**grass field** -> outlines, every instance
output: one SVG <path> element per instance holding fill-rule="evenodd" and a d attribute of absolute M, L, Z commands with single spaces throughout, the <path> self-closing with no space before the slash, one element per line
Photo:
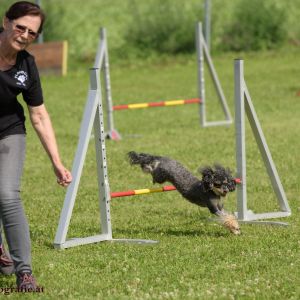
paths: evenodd
<path fill-rule="evenodd" d="M 242 235 L 234 237 L 219 225 L 208 221 L 209 211 L 186 202 L 177 192 L 172 192 L 112 200 L 111 209 L 114 238 L 137 238 L 158 240 L 159 244 L 147 246 L 113 243 L 106 242 L 62 250 L 54 250 L 52 246 L 66 190 L 57 185 L 49 162 L 28 122 L 27 157 L 23 182 L 22 195 L 30 225 L 34 273 L 40 285 L 44 287 L 44 293 L 24 296 L 13 293 L 7 298 L 77 299 L 299 299 L 300 256 L 299 213 L 299 126 L 300 98 L 295 95 L 300 89 L 299 50 L 271 52 L 242 55 L 245 60 L 245 78 L 265 135 L 292 210 L 292 216 L 281 220 L 289 223 L 288 227 L 253 225 L 241 225 Z M 169 156 L 180 161 L 196 174 L 199 166 L 218 162 L 235 170 L 235 137 L 234 126 L 205 128 L 199 127 L 198 108 L 194 104 L 177 107 L 115 112 L 115 125 L 124 138 L 121 142 L 107 141 L 108 172 L 112 191 L 152 187 L 151 178 L 136 168 L 130 167 L 126 159 L 126 152 L 133 150 Z M 196 79 L 196 65 L 192 56 L 143 63 L 116 65 L 111 61 L 112 96 L 115 104 L 173 99 L 192 98 L 197 96 Z M 82 65 L 79 69 L 70 71 L 66 78 L 43 77 L 43 84 L 46 103 L 53 121 L 64 162 L 71 168 L 77 144 L 79 129 L 88 89 L 88 65 Z M 68 237 L 84 237 L 99 233 L 99 220 L 94 145 L 91 141 L 70 226 Z M 249 207 L 256 212 L 277 211 L 277 203 L 249 126 L 247 123 L 248 195 Z M 234 109 L 233 100 L 233 54 L 224 54 L 213 58 L 232 113 Z M 210 80 L 207 80 L 208 117 L 213 120 L 222 117 Z M 0 277 L 0 287 L 14 286 L 14 277 Z M 233 193 L 227 200 L 226 208 L 232 211 L 236 209 L 236 197 Z"/>

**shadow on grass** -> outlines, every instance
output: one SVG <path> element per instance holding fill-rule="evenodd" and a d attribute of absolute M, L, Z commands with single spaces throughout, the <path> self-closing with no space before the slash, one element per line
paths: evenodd
<path fill-rule="evenodd" d="M 143 232 L 148 233 L 155 234 L 160 236 L 164 235 L 165 236 L 176 236 L 178 237 L 183 236 L 187 237 L 188 236 L 197 237 L 202 236 L 217 237 L 223 237 L 228 236 L 229 233 L 225 231 L 224 232 L 218 231 L 210 231 L 202 229 L 197 230 L 193 230 L 187 229 L 188 230 L 176 229 L 160 229 L 156 227 L 147 227 L 147 229 L 143 229 L 143 231 L 142 232 L 138 230 L 136 229 L 116 229 L 114 232 L 114 237 L 123 235 L 124 236 L 141 235 Z"/>
<path fill-rule="evenodd" d="M 207 217 L 199 215 L 191 218 L 189 214 L 188 214 L 181 228 L 170 228 L 168 224 L 168 228 L 163 227 L 151 226 L 146 226 L 144 227 L 138 226 L 134 228 L 133 224 L 130 225 L 133 227 L 121 228 L 113 227 L 113 238 L 154 238 L 149 236 L 154 234 L 156 239 L 161 236 L 189 237 L 201 237 L 199 236 L 216 238 L 227 237 L 231 234 L 225 230 L 220 228 L 217 230 L 210 226 Z M 96 235 L 100 233 L 96 231 L 99 228 L 92 227 L 88 228 L 87 227 L 85 232 L 78 233 L 78 235 L 71 234 L 67 239 L 77 238 L 81 238 Z M 47 240 L 42 244 L 49 249 L 55 249 L 52 241 Z M 202 223 L 201 227 L 194 229 L 190 228 L 182 229 L 182 227 L 190 227 L 196 222 Z"/>
<path fill-rule="evenodd" d="M 155 227 L 148 227 L 141 230 L 135 229 L 115 229 L 113 233 L 113 238 L 121 239 L 125 238 L 134 239 L 153 239 L 157 240 L 161 237 L 173 236 L 178 237 L 201 237 L 201 236 L 205 238 L 209 237 L 214 238 L 222 238 L 227 237 L 231 234 L 226 231 L 218 231 L 206 229 L 193 230 L 189 229 L 185 230 L 179 229 L 166 229 L 166 230 Z M 54 249 L 53 243 L 47 242 L 43 245 L 49 249 L 55 250 Z M 69 237 L 69 239 L 76 238 L 74 237 Z M 150 234 L 156 236 L 149 236 Z M 83 236 L 84 237 L 89 236 L 87 235 Z M 77 236 L 79 239 L 81 236 Z"/>

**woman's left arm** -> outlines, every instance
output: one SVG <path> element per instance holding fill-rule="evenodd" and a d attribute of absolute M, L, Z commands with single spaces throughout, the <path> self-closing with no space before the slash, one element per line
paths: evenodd
<path fill-rule="evenodd" d="M 61 161 L 56 140 L 50 117 L 48 113 L 44 104 L 38 106 L 28 106 L 31 122 L 40 140 L 52 163 L 57 180 L 58 183 L 63 186 L 67 186 L 72 180 L 72 176 L 69 170 L 65 168 Z"/>

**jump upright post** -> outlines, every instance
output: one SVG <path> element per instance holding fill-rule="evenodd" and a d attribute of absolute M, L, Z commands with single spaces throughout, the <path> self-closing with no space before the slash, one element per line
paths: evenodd
<path fill-rule="evenodd" d="M 222 88 L 216 71 L 203 35 L 202 25 L 199 21 L 196 25 L 196 41 L 197 55 L 198 77 L 198 88 L 199 98 L 201 99 L 200 110 L 200 118 L 202 127 L 214 126 L 223 125 L 229 125 L 233 123 L 230 111 Z M 219 101 L 222 107 L 225 116 L 225 120 L 217 121 L 212 121 L 208 122 L 206 116 L 206 102 L 205 89 L 204 68 L 205 58 L 216 90 L 218 95 Z"/>
<path fill-rule="evenodd" d="M 222 125 L 228 125 L 232 124 L 232 118 L 219 80 L 206 44 L 202 31 L 202 27 L 201 23 L 197 23 L 196 26 L 195 36 L 196 44 L 197 63 L 198 85 L 198 98 L 192 99 L 176 100 L 158 101 L 160 102 L 139 103 L 116 105 L 114 106 L 112 101 L 109 68 L 108 50 L 107 43 L 106 30 L 101 27 L 100 34 L 100 39 L 97 52 L 94 66 L 100 69 L 103 69 L 104 75 L 104 80 L 106 95 L 107 129 L 108 127 L 107 137 L 114 140 L 122 138 L 114 126 L 113 117 L 113 112 L 125 109 L 132 109 L 151 108 L 163 106 L 169 106 L 199 103 L 200 111 L 199 113 L 201 126 L 204 127 Z M 208 122 L 206 118 L 205 83 L 204 78 L 204 66 L 205 58 L 221 105 L 225 116 L 225 120 Z"/>
<path fill-rule="evenodd" d="M 111 86 L 110 75 L 109 62 L 108 47 L 106 33 L 106 29 L 101 27 L 100 32 L 100 37 L 97 51 L 94 64 L 94 68 L 96 68 L 103 72 L 105 91 L 105 95 L 107 115 L 107 126 L 108 130 L 106 133 L 106 137 L 113 140 L 120 140 L 121 136 L 115 128 L 114 126 L 113 109 L 112 97 Z"/>
<path fill-rule="evenodd" d="M 265 138 L 259 121 L 254 108 L 244 77 L 244 61 L 240 59 L 236 59 L 234 64 L 235 84 L 235 116 L 236 138 L 236 149 L 237 177 L 242 178 L 242 183 L 237 186 L 237 215 L 238 219 L 244 222 L 286 225 L 287 224 L 281 222 L 257 221 L 263 219 L 287 217 L 291 215 L 291 211 L 282 185 Z M 245 122 L 245 111 L 247 116 L 253 133 L 271 182 L 272 186 L 277 198 L 281 211 L 273 212 L 269 212 L 257 214 L 247 208 L 246 173 L 246 145 Z"/>
<path fill-rule="evenodd" d="M 99 87 L 100 85 L 100 77 L 98 69 L 91 69 L 90 74 L 90 86 L 88 96 L 80 129 L 80 135 L 76 153 L 72 168 L 73 180 L 71 184 L 68 187 L 57 230 L 54 242 L 54 247 L 60 249 L 65 248 L 112 239 L 112 234 L 110 216 L 110 205 L 109 201 L 110 197 L 107 173 L 106 158 L 106 154 L 104 140 L 103 117 L 101 94 Z M 71 217 L 76 198 L 76 197 L 84 162 L 88 147 L 92 130 L 92 127 L 94 127 L 95 144 L 97 156 L 98 184 L 99 191 L 101 191 L 99 195 L 99 201 L 101 220 L 101 234 L 90 237 L 88 237 L 66 240 Z"/>
<path fill-rule="evenodd" d="M 80 130 L 80 134 L 77 149 L 74 160 L 72 170 L 73 179 L 72 183 L 68 186 L 54 242 L 54 247 L 60 249 L 104 241 L 130 242 L 137 243 L 155 243 L 157 241 L 136 239 L 112 239 L 112 229 L 110 213 L 110 190 L 107 169 L 104 124 L 102 104 L 101 90 L 99 69 L 93 68 L 90 72 L 90 86 Z M 85 159 L 92 131 L 94 127 L 94 134 L 96 154 L 98 183 L 101 230 L 100 234 L 88 237 L 67 239 L 67 235 L 79 185 Z"/>

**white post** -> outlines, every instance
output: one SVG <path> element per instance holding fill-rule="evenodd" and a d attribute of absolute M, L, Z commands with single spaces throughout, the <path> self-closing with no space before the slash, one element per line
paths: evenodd
<path fill-rule="evenodd" d="M 122 138 L 118 132 L 114 127 L 113 112 L 113 107 L 111 91 L 110 73 L 109 68 L 109 62 L 108 49 L 106 29 L 104 28 L 100 28 L 100 36 L 99 43 L 94 64 L 94 68 L 98 68 L 102 71 L 104 76 L 105 94 L 107 117 L 107 130 L 106 137 L 115 140 L 119 140 Z"/>
<path fill-rule="evenodd" d="M 38 42 L 37 40 L 38 44 L 40 44 L 44 42 L 43 33 L 43 32 L 39 34 L 38 37 Z M 36 0 L 35 3 L 40 7 L 42 7 L 42 0 Z"/>
<path fill-rule="evenodd" d="M 197 60 L 198 82 L 198 92 L 201 102 L 199 105 L 199 109 L 201 126 L 205 128 L 206 121 L 205 96 L 205 92 L 204 71 L 204 61 L 203 48 L 202 46 L 203 44 L 202 25 L 199 21 L 196 24 L 196 40 Z"/>
<path fill-rule="evenodd" d="M 209 0 L 205 0 L 204 10 L 205 12 L 204 35 L 208 50 L 210 53 L 211 37 L 211 1 Z"/>
<path fill-rule="evenodd" d="M 98 153 L 99 145 L 103 140 L 102 131 L 98 131 L 98 129 L 103 127 L 103 122 L 101 114 L 101 103 L 100 80 L 99 69 L 92 69 L 90 72 L 90 85 L 87 102 L 85 107 L 84 114 L 80 129 L 79 140 L 72 170 L 73 180 L 67 190 L 54 242 L 54 248 L 65 248 L 88 243 L 111 239 L 111 234 L 109 210 L 109 205 L 107 202 L 107 198 L 109 202 L 109 189 L 107 189 L 108 180 L 107 182 L 105 174 L 106 173 L 100 174 L 98 169 L 99 181 L 101 188 L 99 191 L 100 195 L 100 202 L 102 218 L 102 229 L 105 233 L 94 237 L 90 237 L 66 241 L 67 234 L 74 206 L 86 155 L 90 139 L 92 129 L 94 124 L 96 130 L 95 134 L 97 139 L 96 144 Z M 101 152 L 98 157 L 97 163 L 101 166 L 101 162 L 99 162 L 105 154 L 105 144 L 104 147 L 100 146 Z M 103 200 L 106 206 L 103 205 Z"/>
<path fill-rule="evenodd" d="M 120 134 L 117 131 L 114 126 L 113 113 L 113 107 L 111 89 L 110 73 L 109 62 L 108 47 L 106 30 L 105 28 L 101 28 L 100 33 L 100 39 L 102 42 L 104 46 L 104 57 L 103 64 L 99 67 L 103 69 L 104 77 L 105 90 L 107 117 L 107 127 L 108 131 L 107 133 L 107 137 L 114 140 L 120 140 L 121 138 Z"/>
<path fill-rule="evenodd" d="M 112 239 L 112 231 L 110 211 L 110 190 L 108 177 L 105 140 L 104 124 L 102 102 L 100 78 L 100 73 L 98 68 L 93 68 L 90 72 L 90 85 L 88 97 L 80 130 L 79 140 L 72 170 L 73 180 L 69 187 L 68 187 L 56 234 L 54 242 L 54 247 L 60 249 L 68 248 L 91 243 L 106 241 L 125 242 L 129 243 L 148 244 L 158 243 L 157 241 L 136 239 Z M 94 126 L 94 132 L 96 153 L 99 201 L 101 228 L 101 234 L 80 238 L 74 238 L 66 240 L 71 217 L 75 202 L 79 184 L 91 134 L 92 128 Z"/>
<path fill-rule="evenodd" d="M 261 219 L 278 218 L 290 216 L 291 212 L 287 199 L 274 163 L 265 138 L 259 121 L 257 116 L 246 85 L 244 77 L 244 67 L 243 60 L 237 59 L 234 64 L 235 80 L 235 102 L 236 112 L 235 116 L 236 132 L 236 152 L 237 176 L 243 180 L 241 184 L 237 186 L 237 216 L 240 221 L 261 224 L 287 225 L 286 223 L 275 221 L 276 222 L 264 221 L 255 221 Z M 247 208 L 246 174 L 246 156 L 245 111 L 253 133 L 268 174 L 272 184 L 273 189 L 276 195 L 281 211 L 261 213 L 255 213 Z"/>
<path fill-rule="evenodd" d="M 107 239 L 111 240 L 112 238 L 111 220 L 110 213 L 110 191 L 108 178 L 106 152 L 105 143 L 104 120 L 103 116 L 102 97 L 101 92 L 98 95 L 99 98 L 94 123 L 95 148 L 96 150 L 97 172 L 98 178 L 99 202 L 100 211 L 101 219 L 101 228 L 102 234 L 106 235 Z M 93 69 L 92 72 L 94 71 L 93 77 L 95 82 L 91 84 L 93 90 L 93 84 L 95 89 L 100 90 L 99 72 L 96 71 L 99 69 Z"/>
<path fill-rule="evenodd" d="M 202 127 L 215 126 L 224 125 L 228 125 L 232 124 L 232 119 L 228 105 L 219 80 L 207 47 L 202 31 L 202 25 L 199 21 L 196 25 L 196 41 L 197 57 L 198 79 L 198 93 L 201 100 L 200 107 L 200 119 Z M 225 120 L 217 121 L 211 121 L 207 122 L 206 117 L 206 106 L 205 91 L 204 68 L 204 62 L 205 58 L 207 63 L 209 71 L 215 87 L 221 105 L 225 116 Z"/>
<path fill-rule="evenodd" d="M 245 112 L 244 103 L 244 91 L 243 84 L 244 86 L 243 71 L 243 60 L 237 59 L 234 64 L 235 88 L 235 118 L 236 140 L 236 155 L 237 173 L 237 177 L 242 179 L 242 183 L 237 185 L 237 201 L 238 219 L 246 219 L 247 211 L 247 202 L 246 179 L 246 157 L 245 134 L 245 125 L 244 110 Z"/>

